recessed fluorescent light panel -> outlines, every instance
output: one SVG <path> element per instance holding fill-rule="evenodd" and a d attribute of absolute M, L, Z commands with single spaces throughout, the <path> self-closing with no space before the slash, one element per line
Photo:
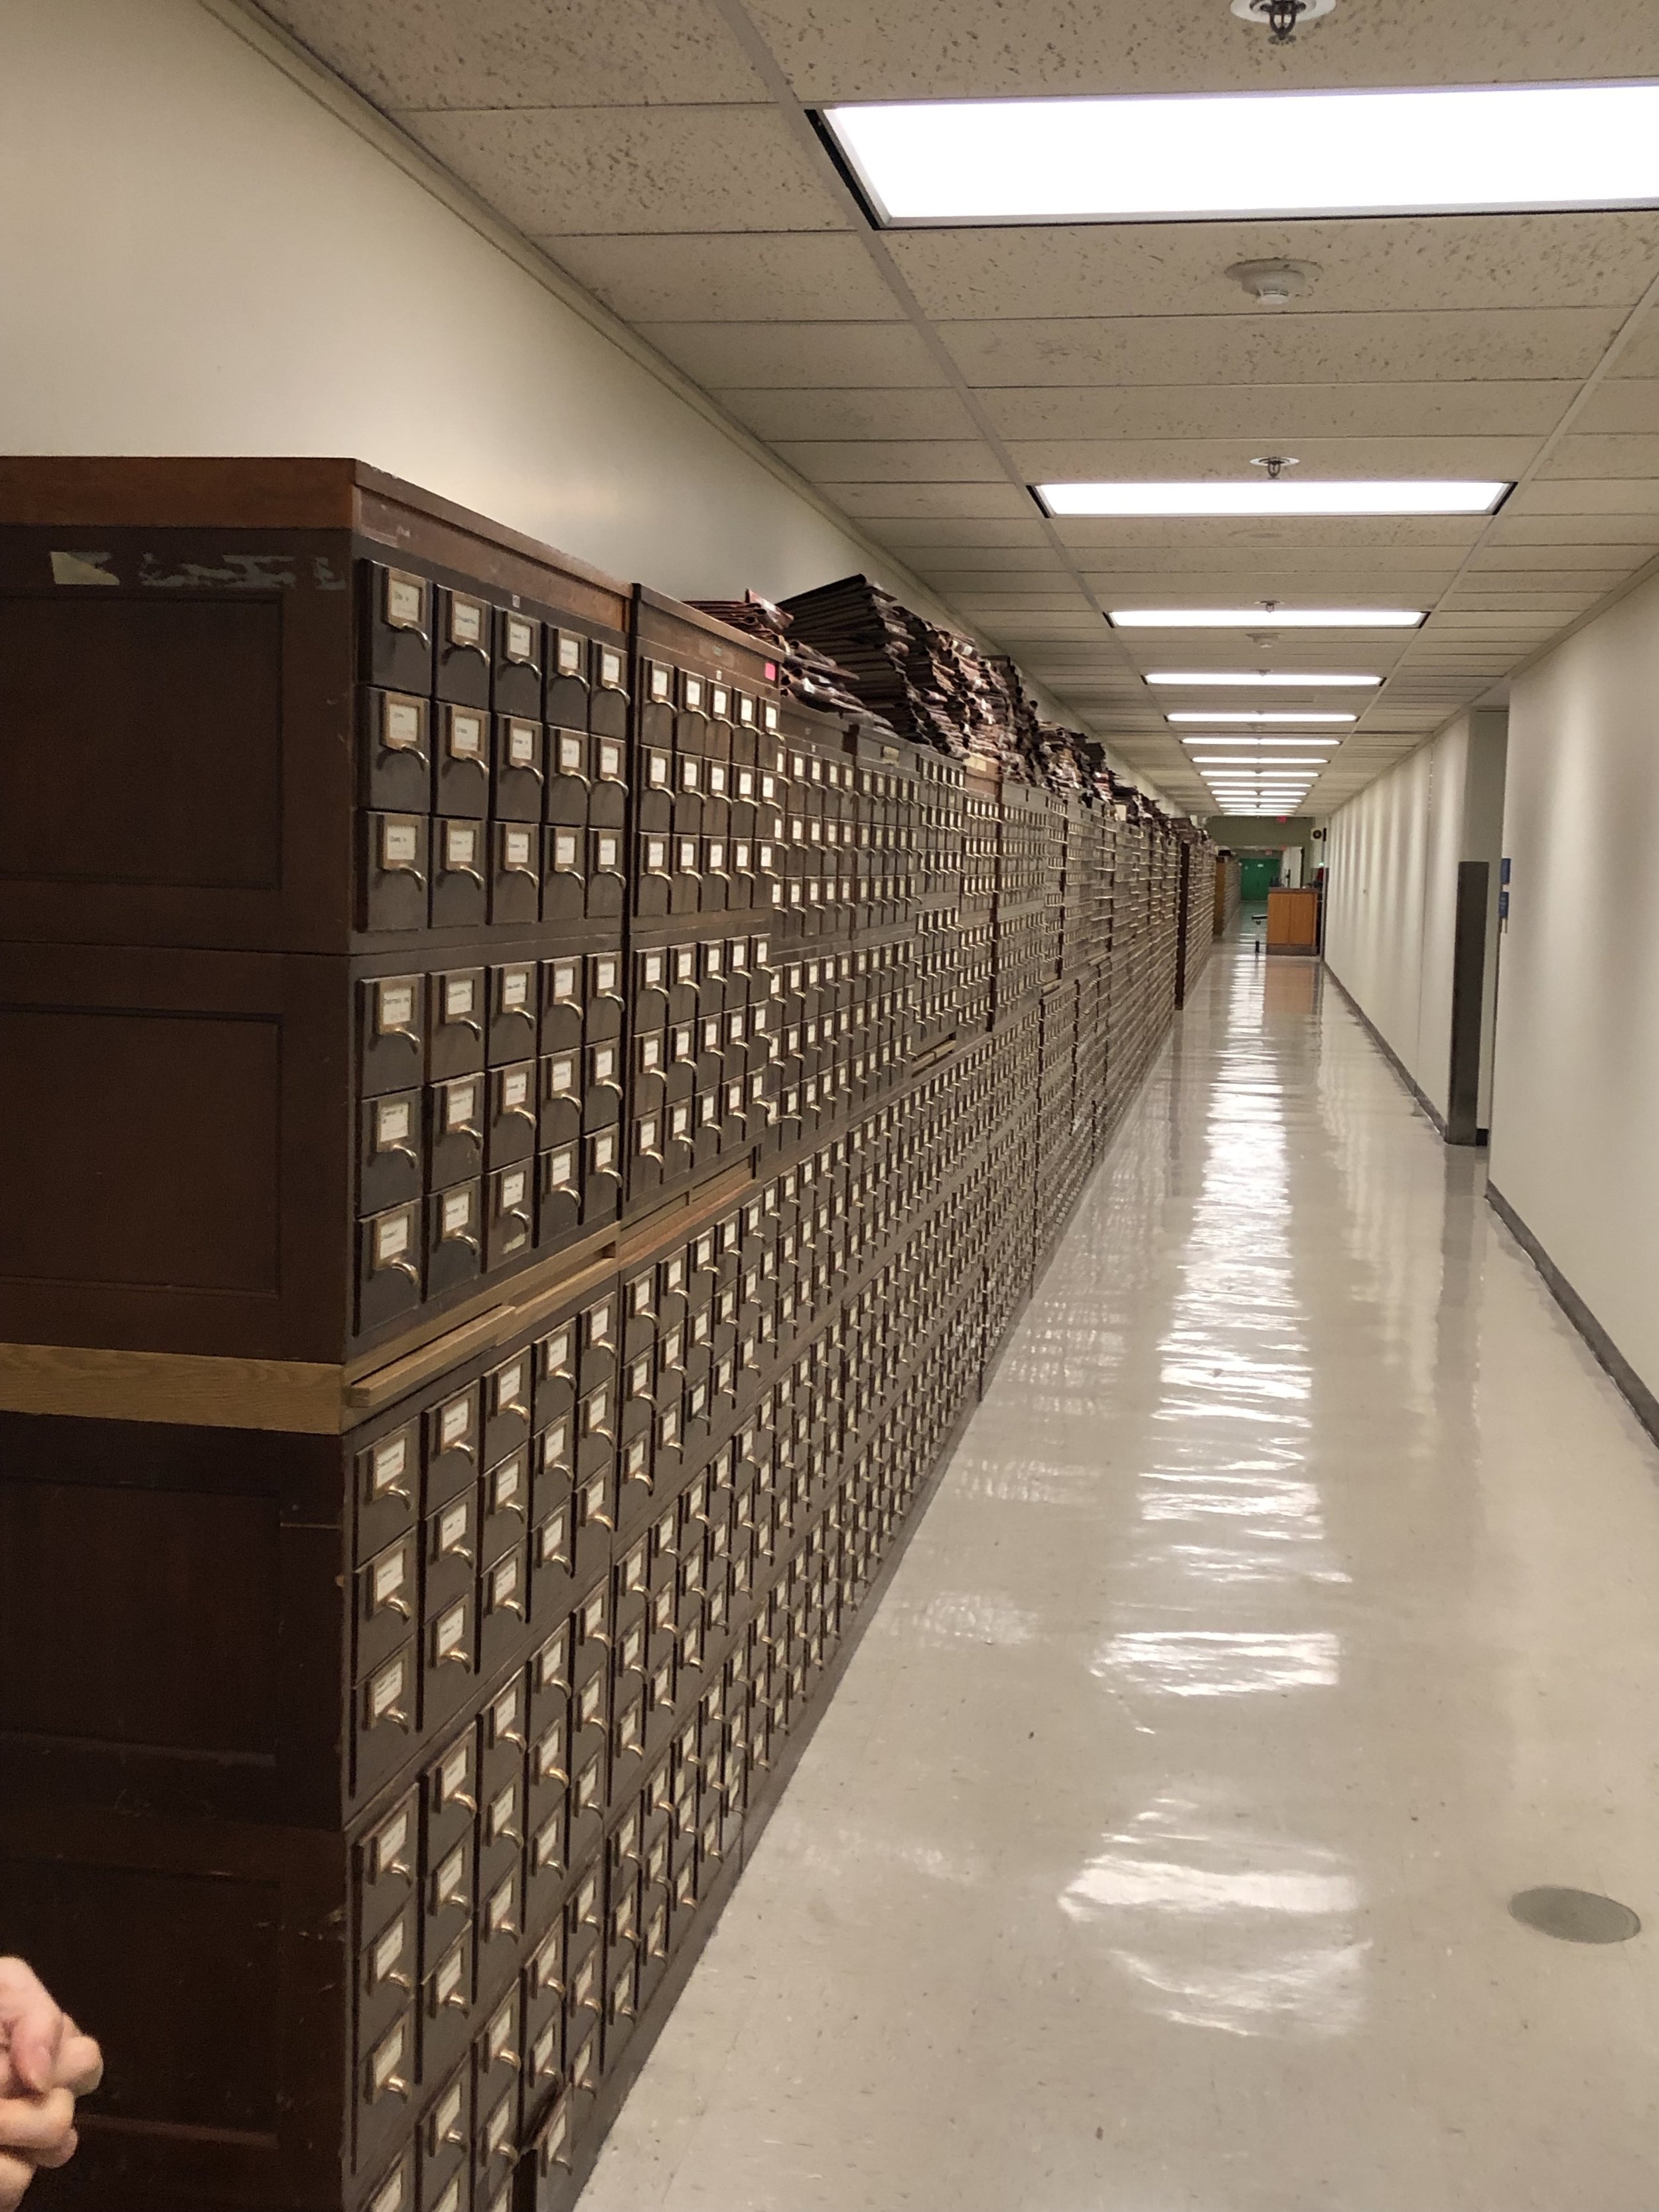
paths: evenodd
<path fill-rule="evenodd" d="M 1192 518 L 1283 517 L 1292 518 L 1477 515 L 1492 513 L 1512 487 L 1508 482 L 1477 480 L 1263 480 L 1095 481 L 1043 483 L 1032 487 L 1043 509 L 1050 517 Z M 1279 618 L 1257 615 L 1255 626 L 1271 627 Z"/>
<path fill-rule="evenodd" d="M 1120 609 L 1109 611 L 1109 624 L 1120 629 L 1232 629 L 1268 631 L 1292 629 L 1417 629 L 1426 619 L 1426 611 L 1376 609 L 1285 609 L 1259 606 L 1244 609 L 1206 608 Z"/>
<path fill-rule="evenodd" d="M 1252 711 L 1249 710 L 1213 712 L 1194 710 L 1170 713 L 1164 719 L 1172 725 L 1282 726 L 1352 725 L 1358 720 L 1356 714 L 1346 713 Z"/>
<path fill-rule="evenodd" d="M 878 222 L 884 225 L 987 224 L 1467 213 L 1659 205 L 1659 85 L 1636 83 L 1449 88 L 1379 91 L 1302 90 L 1237 94 L 929 101 L 831 106 L 822 118 Z"/>
<path fill-rule="evenodd" d="M 1370 674 L 1302 672 L 1259 671 L 1249 672 L 1149 672 L 1144 679 L 1148 684 L 1179 687 L 1304 689 L 1373 688 L 1382 684 L 1382 677 Z"/>

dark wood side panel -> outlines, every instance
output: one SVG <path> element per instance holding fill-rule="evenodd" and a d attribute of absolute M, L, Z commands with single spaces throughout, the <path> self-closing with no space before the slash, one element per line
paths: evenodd
<path fill-rule="evenodd" d="M 121 1812 L 24 1807 L 13 1797 L 0 1810 L 0 1893 L 5 1897 L 8 1940 L 28 1955 L 64 2002 L 103 2043 L 109 2067 L 104 2088 L 81 2107 L 82 2148 L 71 2166 L 41 2185 L 64 2212 L 219 2212 L 233 2203 L 303 2212 L 340 2203 L 338 2142 L 308 2131 L 295 2112 L 326 2110 L 345 2073 L 343 2013 L 336 1995 L 345 1967 L 338 1902 L 343 1881 L 343 1849 L 337 1838 L 286 1830 L 134 1820 Z"/>
<path fill-rule="evenodd" d="M 349 1328 L 349 997 L 346 963 L 296 957 L 80 947 L 0 945 L 0 1340 L 275 1359 L 337 1360 Z"/>
<path fill-rule="evenodd" d="M 352 930 L 354 684 L 350 538 L 325 532 L 140 530 L 74 526 L 0 529 L 0 935 L 50 941 L 343 951 Z"/>
<path fill-rule="evenodd" d="M 0 1415 L 0 1805 L 104 1804 L 169 1814 L 329 1826 L 339 1818 L 345 1660 L 344 1480 L 338 1439 L 54 1417 Z"/>
<path fill-rule="evenodd" d="M 0 1269 L 12 1282 L 64 1282 L 277 1297 L 282 1032 L 277 1020 L 94 1008 L 0 1009 Z"/>
<path fill-rule="evenodd" d="M 94 590 L 50 601 L 13 598 L 0 603 L 0 874 L 66 882 L 140 884 L 201 889 L 276 889 L 281 878 L 281 608 L 271 599 L 224 603 L 112 598 Z"/>
<path fill-rule="evenodd" d="M 0 1481 L 0 1729 L 202 1754 L 276 1759 L 278 1525 L 275 1499 L 56 1483 Z"/>

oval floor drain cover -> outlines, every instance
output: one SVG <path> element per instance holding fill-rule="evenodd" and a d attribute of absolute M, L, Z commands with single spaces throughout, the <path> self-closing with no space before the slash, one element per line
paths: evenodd
<path fill-rule="evenodd" d="M 1562 1941 L 1604 1945 L 1626 1941 L 1638 1934 L 1642 1927 L 1638 1916 L 1626 1906 L 1606 1896 L 1569 1887 L 1541 1887 L 1518 1893 L 1509 1903 L 1511 1915 L 1524 1924 Z"/>

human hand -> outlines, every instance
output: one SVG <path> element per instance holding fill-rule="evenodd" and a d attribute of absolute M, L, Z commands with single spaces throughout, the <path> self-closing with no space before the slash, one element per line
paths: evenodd
<path fill-rule="evenodd" d="M 102 2056 L 96 2043 L 79 2031 L 22 1960 L 0 1957 L 0 2212 L 15 2212 L 37 2169 L 63 2166 L 74 2154 L 78 2140 L 74 2124 L 75 2100 L 97 2087 L 102 2074 Z"/>

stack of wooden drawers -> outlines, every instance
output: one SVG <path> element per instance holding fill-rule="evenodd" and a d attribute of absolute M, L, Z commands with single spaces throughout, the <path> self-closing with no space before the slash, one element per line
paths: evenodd
<path fill-rule="evenodd" d="M 1177 969 L 1176 994 L 1176 1006 L 1185 1006 L 1212 948 L 1215 934 L 1214 918 L 1218 898 L 1218 860 L 1213 845 L 1188 826 L 1180 831 L 1177 938 Z"/>
<path fill-rule="evenodd" d="M 62 2201 L 130 2212 L 556 2212 L 570 2203 L 1158 1035 L 1174 999 L 1175 842 L 1161 823 L 1016 784 L 987 791 L 948 757 L 786 702 L 756 641 L 352 463 L 15 463 L 0 497 L 0 1876 L 10 1939 L 106 2042 L 112 2068 Z M 1097 945 L 1067 956 L 1073 852 Z"/>

